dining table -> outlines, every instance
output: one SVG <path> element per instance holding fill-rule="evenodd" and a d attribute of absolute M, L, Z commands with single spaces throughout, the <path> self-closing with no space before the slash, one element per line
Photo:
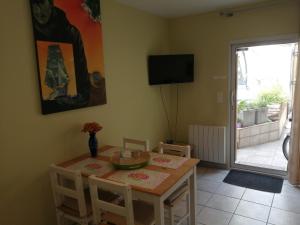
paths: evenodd
<path fill-rule="evenodd" d="M 95 175 L 100 178 L 125 183 L 131 186 L 133 198 L 147 202 L 153 205 L 154 209 L 155 225 L 164 225 L 164 201 L 182 185 L 187 182 L 189 183 L 190 199 L 189 198 L 190 210 L 190 216 L 189 220 L 191 225 L 197 225 L 196 216 L 197 183 L 196 181 L 197 165 L 200 160 L 198 159 L 162 154 L 149 151 L 150 157 L 148 164 L 141 168 L 130 170 L 123 170 L 117 169 L 111 162 L 112 157 L 123 150 L 121 147 L 107 145 L 100 148 L 98 152 L 98 156 L 93 158 L 88 154 L 84 154 L 69 160 L 56 164 L 59 166 L 72 170 L 80 170 L 83 177 L 87 181 L 88 176 Z"/>

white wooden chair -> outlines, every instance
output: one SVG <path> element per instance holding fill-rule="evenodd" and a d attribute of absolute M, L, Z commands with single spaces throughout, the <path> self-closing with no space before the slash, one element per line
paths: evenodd
<path fill-rule="evenodd" d="M 154 224 L 154 211 L 153 206 L 143 202 L 139 201 L 133 201 L 131 188 L 129 185 L 115 182 L 99 178 L 93 175 L 89 177 L 90 192 L 91 194 L 93 213 L 94 223 L 95 225 L 104 224 L 108 223 L 118 225 L 150 225 Z M 113 192 L 119 194 L 123 201 L 123 202 L 118 204 L 101 200 L 101 194 L 99 194 L 99 190 L 108 190 Z"/>
<path fill-rule="evenodd" d="M 161 142 L 159 144 L 159 153 L 164 154 L 176 155 L 178 156 L 190 158 L 191 156 L 191 146 L 189 145 L 182 145 L 168 144 Z"/>
<path fill-rule="evenodd" d="M 145 151 L 149 151 L 150 147 L 149 146 L 149 140 L 141 140 L 126 138 L 124 136 L 123 141 L 123 148 L 126 149 L 128 145 L 128 144 L 141 146 L 142 148 L 141 150 Z"/>
<path fill-rule="evenodd" d="M 81 225 L 88 225 L 92 220 L 92 211 L 89 192 L 87 190 L 85 193 L 83 186 L 82 177 L 80 171 L 71 171 L 61 167 L 55 165 L 51 165 L 49 169 L 50 176 L 56 210 L 57 221 L 58 225 L 64 225 L 66 220 L 68 220 L 77 223 Z"/>
<path fill-rule="evenodd" d="M 188 225 L 189 223 L 190 211 L 189 205 L 190 207 L 190 201 L 189 182 L 185 182 L 184 184 L 172 193 L 164 203 L 165 208 L 168 213 L 170 222 L 171 225 L 178 224 L 176 225 L 181 224 L 186 220 Z M 191 154 L 191 149 L 190 145 L 182 145 L 166 144 L 160 141 L 159 146 L 159 153 L 164 154 L 168 154 L 173 155 L 190 158 Z M 184 215 L 180 216 L 179 220 L 175 223 L 175 217 L 174 212 L 175 208 L 180 207 L 184 199 L 185 199 L 186 207 L 186 211 Z"/>

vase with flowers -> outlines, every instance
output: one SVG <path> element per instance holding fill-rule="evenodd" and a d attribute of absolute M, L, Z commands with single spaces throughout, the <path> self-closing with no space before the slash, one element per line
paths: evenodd
<path fill-rule="evenodd" d="M 96 137 L 96 133 L 102 129 L 102 126 L 95 122 L 88 122 L 90 123 L 85 123 L 83 128 L 82 131 L 83 132 L 88 132 L 90 136 L 89 139 L 89 148 L 91 155 L 91 157 L 97 157 L 98 149 L 98 142 Z"/>

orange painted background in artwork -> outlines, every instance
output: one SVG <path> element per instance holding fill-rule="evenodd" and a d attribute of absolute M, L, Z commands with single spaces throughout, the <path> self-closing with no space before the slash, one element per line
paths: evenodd
<path fill-rule="evenodd" d="M 88 13 L 85 11 L 81 5 L 83 2 L 83 0 L 54 0 L 55 6 L 61 9 L 65 12 L 67 17 L 71 24 L 75 26 L 80 32 L 84 45 L 85 52 L 87 60 L 88 70 L 89 73 L 96 71 L 98 71 L 104 76 L 103 44 L 102 35 L 102 26 L 100 22 L 95 22 L 90 18 Z"/>
<path fill-rule="evenodd" d="M 75 72 L 73 50 L 72 44 L 53 42 L 37 41 L 37 48 L 39 64 L 40 83 L 43 100 L 47 100 L 49 96 L 49 94 L 53 92 L 45 83 L 45 78 L 47 65 L 48 51 L 48 46 L 53 44 L 58 45 L 59 45 L 64 59 L 64 63 L 69 77 L 68 91 L 68 95 L 71 96 L 77 95 Z"/>

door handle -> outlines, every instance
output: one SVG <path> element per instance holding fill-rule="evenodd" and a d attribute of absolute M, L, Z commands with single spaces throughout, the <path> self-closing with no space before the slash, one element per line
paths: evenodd
<path fill-rule="evenodd" d="M 234 91 L 231 91 L 231 105 L 233 111 L 235 107 L 235 95 Z"/>

